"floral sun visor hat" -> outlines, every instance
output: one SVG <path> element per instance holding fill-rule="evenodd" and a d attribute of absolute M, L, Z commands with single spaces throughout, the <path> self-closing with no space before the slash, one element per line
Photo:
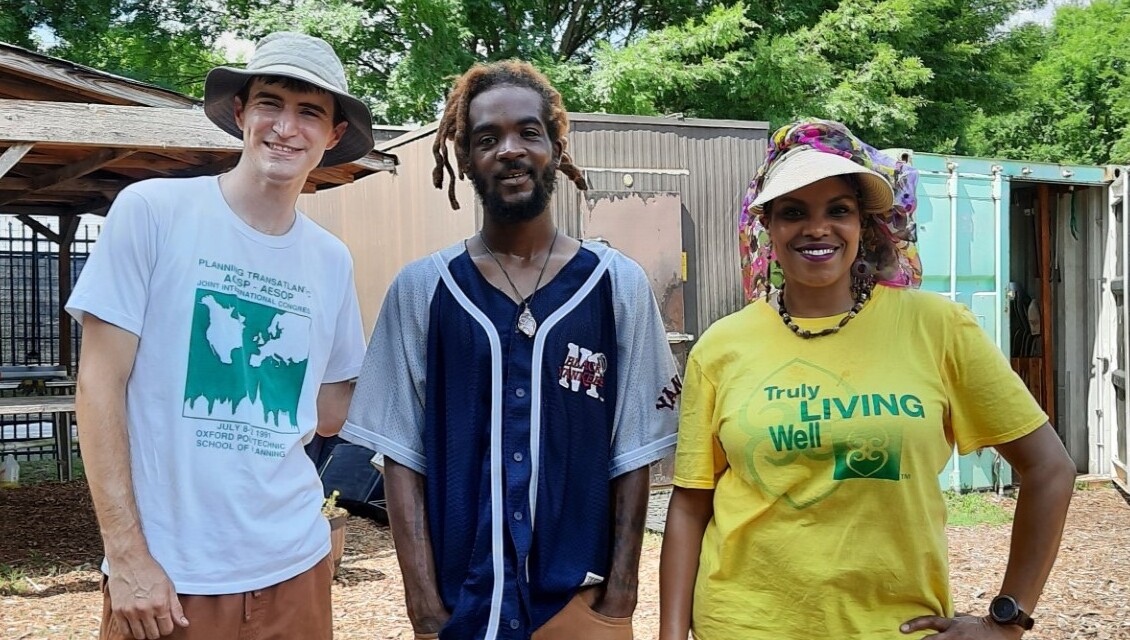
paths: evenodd
<path fill-rule="evenodd" d="M 881 224 L 875 226 L 894 248 L 893 259 L 881 261 L 876 267 L 875 280 L 877 284 L 894 287 L 920 287 L 922 278 L 922 267 L 916 243 L 916 226 L 914 214 L 917 206 L 916 190 L 919 172 L 908 164 L 893 159 L 861 141 L 839 122 L 815 119 L 804 119 L 779 128 L 770 139 L 766 158 L 751 181 L 740 211 L 738 230 L 743 286 L 747 301 L 751 302 L 783 284 L 783 276 L 767 232 L 753 203 L 763 188 L 768 170 L 790 150 L 804 146 L 846 158 L 884 177 L 894 190 L 894 205 L 887 214 L 876 215 Z"/>

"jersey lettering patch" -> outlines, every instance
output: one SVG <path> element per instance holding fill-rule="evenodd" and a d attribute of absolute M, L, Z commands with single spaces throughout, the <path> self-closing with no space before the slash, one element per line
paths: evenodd
<path fill-rule="evenodd" d="M 674 410 L 676 406 L 676 400 L 681 393 L 682 387 L 682 382 L 679 376 L 675 375 L 670 381 L 657 398 L 655 406 L 656 409 L 667 409 Z"/>
<path fill-rule="evenodd" d="M 559 368 L 559 385 L 577 393 L 583 387 L 587 396 L 604 401 L 602 391 L 608 364 L 606 356 L 602 353 L 592 351 L 573 343 L 568 343 L 568 352 L 563 365 Z"/>

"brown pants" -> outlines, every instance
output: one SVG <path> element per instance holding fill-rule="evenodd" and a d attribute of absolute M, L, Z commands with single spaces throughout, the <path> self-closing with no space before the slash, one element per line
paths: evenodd
<path fill-rule="evenodd" d="M 209 596 L 201 595 L 177 595 L 189 623 L 187 628 L 176 627 L 167 640 L 333 640 L 331 602 L 332 560 L 328 556 L 310 569 L 284 582 L 259 590 L 242 593 Z M 103 582 L 103 610 L 99 640 L 134 640 L 129 630 L 120 630 L 111 617 L 111 603 L 105 576 Z"/>
<path fill-rule="evenodd" d="M 532 640 L 633 640 L 631 618 L 614 618 L 602 615 L 591 608 L 597 591 L 592 588 L 584 588 L 564 608 L 544 625 L 533 633 Z M 439 634 L 414 634 L 415 640 L 436 640 Z"/>
<path fill-rule="evenodd" d="M 606 616 L 595 611 L 592 606 L 597 594 L 597 588 L 584 588 L 557 614 L 532 634 L 532 640 L 633 640 L 632 618 L 615 618 Z"/>

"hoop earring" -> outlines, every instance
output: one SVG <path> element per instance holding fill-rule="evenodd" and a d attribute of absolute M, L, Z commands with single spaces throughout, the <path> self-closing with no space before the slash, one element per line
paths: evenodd
<path fill-rule="evenodd" d="M 861 255 L 853 262 L 851 269 L 851 288 L 853 295 L 856 299 L 861 299 L 861 296 L 869 296 L 874 288 L 875 284 L 875 276 L 876 270 L 874 266 Z"/>
<path fill-rule="evenodd" d="M 873 279 L 874 275 L 876 271 L 874 266 L 860 255 L 853 263 L 851 269 L 852 277 L 859 279 Z"/>

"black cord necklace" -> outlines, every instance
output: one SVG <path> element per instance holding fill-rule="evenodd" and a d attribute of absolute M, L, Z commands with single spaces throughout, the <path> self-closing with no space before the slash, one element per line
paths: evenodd
<path fill-rule="evenodd" d="M 516 327 L 518 331 L 531 338 L 536 334 L 538 324 L 530 309 L 530 304 L 539 287 L 554 249 L 559 231 L 555 229 L 554 236 L 538 276 L 534 289 L 528 297 L 522 296 L 507 272 L 495 254 L 486 242 L 480 230 L 478 235 L 484 247 L 499 268 L 512 289 L 523 305 L 523 309 L 518 318 Z"/>
<path fill-rule="evenodd" d="M 858 315 L 870 296 L 870 290 L 863 287 L 857 288 L 855 302 L 852 307 L 837 325 L 815 332 L 809 331 L 798 326 L 788 312 L 785 304 L 784 285 L 782 285 L 777 294 L 778 312 L 784 324 L 796 335 L 804 339 L 812 339 L 838 333 L 845 325 Z"/>

